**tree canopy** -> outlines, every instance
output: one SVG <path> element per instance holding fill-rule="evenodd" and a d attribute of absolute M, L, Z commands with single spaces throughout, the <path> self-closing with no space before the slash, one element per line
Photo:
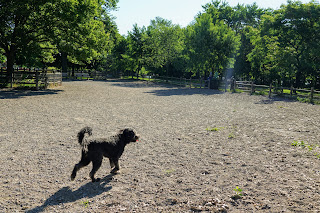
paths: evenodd
<path fill-rule="evenodd" d="M 44 66 L 45 64 L 54 62 L 56 55 L 69 56 L 69 60 L 75 63 L 83 62 L 87 63 L 100 56 L 107 50 L 108 43 L 111 42 L 110 35 L 110 29 L 107 29 L 103 21 L 108 18 L 108 11 L 116 6 L 117 0 L 106 1 L 102 0 L 90 0 L 92 1 L 79 0 L 0 0 L 0 47 L 3 51 L 6 58 L 9 74 L 12 72 L 14 64 L 34 66 Z"/>
<path fill-rule="evenodd" d="M 124 74 L 138 75 L 145 74 L 163 75 L 179 77 L 198 77 L 207 78 L 211 72 L 220 79 L 225 76 L 226 70 L 232 69 L 234 77 L 267 84 L 273 82 L 280 85 L 300 87 L 313 86 L 320 88 L 320 5 L 314 1 L 304 4 L 298 1 L 289 1 L 278 10 L 259 8 L 256 4 L 231 6 L 226 2 L 214 0 L 203 6 L 203 10 L 196 14 L 194 21 L 184 28 L 160 17 L 150 21 L 150 25 L 141 27 L 134 25 L 131 31 L 125 37 L 118 33 L 114 18 L 110 15 L 110 11 L 116 8 L 118 0 L 93 0 L 89 1 L 81 0 L 0 0 L 0 62 L 7 62 L 8 70 L 12 70 L 14 64 L 34 66 L 47 66 L 52 64 L 66 71 L 68 66 L 83 66 L 89 68 L 102 69 L 115 75 Z"/>

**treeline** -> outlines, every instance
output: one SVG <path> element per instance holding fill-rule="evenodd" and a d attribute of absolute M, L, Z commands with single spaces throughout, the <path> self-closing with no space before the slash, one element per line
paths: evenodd
<path fill-rule="evenodd" d="M 9 68 L 12 64 L 39 66 L 51 66 L 62 67 L 63 70 L 84 67 L 91 69 L 105 70 L 115 75 L 156 75 L 163 76 L 205 78 L 210 77 L 220 79 L 233 76 L 238 79 L 252 80 L 259 84 L 266 84 L 273 83 L 284 86 L 293 86 L 297 88 L 312 87 L 320 88 L 320 3 L 312 2 L 305 4 L 298 1 L 290 1 L 277 10 L 259 8 L 256 4 L 231 7 L 226 2 L 214 1 L 203 6 L 203 10 L 196 15 L 194 21 L 188 26 L 184 28 L 169 21 L 159 17 L 151 21 L 149 26 L 138 27 L 134 25 L 132 31 L 125 36 L 119 35 L 115 22 L 109 12 L 116 7 L 117 0 L 104 1 L 100 0 L 85 1 L 81 0 L 57 0 L 43 1 L 23 0 L 24 4 L 17 0 L 0 0 L 0 19 L 6 21 L 0 23 L 0 50 L 3 54 L 2 62 L 6 60 Z"/>
<path fill-rule="evenodd" d="M 150 26 L 139 28 L 136 24 L 128 35 L 120 38 L 112 52 L 108 69 L 116 72 L 120 70 L 135 75 L 146 71 L 153 74 L 187 78 L 194 77 L 206 78 L 210 76 L 216 78 L 229 77 L 233 76 L 238 79 L 252 80 L 259 84 L 268 84 L 273 83 L 284 86 L 304 87 L 313 86 L 320 88 L 320 9 L 319 3 L 311 2 L 305 5 L 297 1 L 288 3 L 277 10 L 259 8 L 256 4 L 248 5 L 239 5 L 232 7 L 227 3 L 219 1 L 213 1 L 203 6 L 203 11 L 196 15 L 195 19 L 186 29 L 161 18 L 157 18 L 151 21 Z"/>

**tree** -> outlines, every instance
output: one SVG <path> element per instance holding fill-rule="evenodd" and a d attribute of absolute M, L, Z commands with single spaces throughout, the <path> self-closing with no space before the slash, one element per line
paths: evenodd
<path fill-rule="evenodd" d="M 320 46 L 320 5 L 317 3 L 311 2 L 307 4 L 303 4 L 299 1 L 293 2 L 289 1 L 287 6 L 283 5 L 279 10 L 275 12 L 274 28 L 279 40 L 279 45 L 283 54 L 281 60 L 284 65 L 293 65 L 294 76 L 292 80 L 295 87 L 304 87 L 307 78 L 311 79 L 314 86 L 318 80 L 319 82 L 319 66 L 320 60 L 319 56 Z"/>
<path fill-rule="evenodd" d="M 133 28 L 132 32 L 129 32 L 129 34 L 127 38 L 128 46 L 128 53 L 127 53 L 131 58 L 134 61 L 131 63 L 134 63 L 133 67 L 135 67 L 133 71 L 133 74 L 135 71 L 138 76 L 139 74 L 139 73 L 145 63 L 145 56 L 144 54 L 145 50 L 144 50 L 146 35 L 146 31 L 145 27 L 139 28 L 136 23 L 133 27 Z"/>
<path fill-rule="evenodd" d="M 174 67 L 174 62 L 178 62 L 176 60 L 181 54 L 184 48 L 184 34 L 182 30 L 179 25 L 172 24 L 172 22 L 159 17 L 154 20 L 152 20 L 150 26 L 148 26 L 146 33 L 147 34 L 146 43 L 146 47 L 145 47 L 147 55 L 146 62 L 149 68 L 153 70 L 156 73 L 169 76 L 170 75 L 174 75 L 173 70 L 177 69 L 177 67 Z"/>
<path fill-rule="evenodd" d="M 77 55 L 81 59 L 97 52 L 94 48 L 106 43 L 100 41 L 105 39 L 102 31 L 103 27 L 100 21 L 103 13 L 107 8 L 115 6 L 117 0 L 108 1 L 98 0 L 87 1 L 81 0 L 0 0 L 0 37 L 0 47 L 4 50 L 7 61 L 8 71 L 8 81 L 13 71 L 13 65 L 17 62 L 24 63 L 33 61 L 38 62 L 53 62 L 52 54 L 57 53 L 58 49 L 62 53 L 75 51 L 80 50 Z"/>
<path fill-rule="evenodd" d="M 275 11 L 271 14 L 266 14 L 262 16 L 259 27 L 250 31 L 247 35 L 250 35 L 250 42 L 253 48 L 251 52 L 247 54 L 248 59 L 252 68 L 251 75 L 254 79 L 263 83 L 269 83 L 276 80 L 279 84 L 287 86 L 291 85 L 297 88 L 304 87 L 306 83 L 310 83 L 315 86 L 319 80 L 319 55 L 320 47 L 319 42 L 320 32 L 319 28 L 320 18 L 320 8 L 318 4 L 313 3 L 303 4 L 300 2 L 288 2 L 288 5 L 283 5 L 280 9 Z"/>
<path fill-rule="evenodd" d="M 190 57 L 193 63 L 193 67 L 200 69 L 201 75 L 207 77 L 209 72 L 215 73 L 222 76 L 229 63 L 231 63 L 238 46 L 238 38 L 235 32 L 222 21 L 213 19 L 211 14 L 207 13 L 202 13 L 204 14 L 199 14 L 194 25 L 190 26 L 188 30 L 188 37 L 190 48 Z"/>

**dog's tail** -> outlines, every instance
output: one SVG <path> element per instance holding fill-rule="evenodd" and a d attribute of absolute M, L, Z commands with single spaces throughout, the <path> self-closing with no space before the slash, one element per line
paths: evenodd
<path fill-rule="evenodd" d="M 86 132 L 90 137 L 92 134 L 92 128 L 88 127 L 83 127 L 85 128 L 81 129 L 77 136 L 78 137 L 78 141 L 81 146 L 83 146 L 83 140 L 85 136 Z"/>

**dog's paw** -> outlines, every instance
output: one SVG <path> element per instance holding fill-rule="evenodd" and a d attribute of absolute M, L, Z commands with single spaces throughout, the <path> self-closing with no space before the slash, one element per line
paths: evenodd
<path fill-rule="evenodd" d="M 102 179 L 99 178 L 95 178 L 97 179 L 92 179 L 92 182 L 98 182 Z"/>
<path fill-rule="evenodd" d="M 111 170 L 110 173 L 113 174 L 118 174 L 119 173 L 119 169 L 115 168 Z"/>

